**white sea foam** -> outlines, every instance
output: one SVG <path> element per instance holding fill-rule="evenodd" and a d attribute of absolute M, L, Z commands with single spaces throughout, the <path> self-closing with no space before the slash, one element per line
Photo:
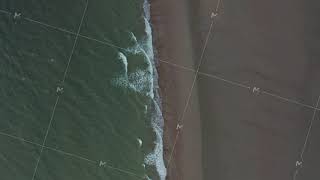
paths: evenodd
<path fill-rule="evenodd" d="M 152 126 L 156 135 L 156 139 L 154 151 L 146 156 L 145 159 L 145 163 L 148 165 L 155 166 L 157 170 L 159 176 L 161 180 L 165 180 L 166 174 L 167 174 L 167 170 L 166 170 L 163 158 L 163 138 L 162 140 L 163 134 L 163 119 L 161 111 L 156 101 L 155 104 L 155 111 L 156 111 L 152 119 Z"/>
<path fill-rule="evenodd" d="M 124 64 L 125 70 L 125 74 L 122 74 L 114 78 L 112 82 L 115 86 L 119 86 L 124 88 L 128 88 L 136 92 L 141 94 L 146 95 L 152 98 L 154 97 L 153 90 L 153 75 L 152 64 L 149 57 L 150 57 L 142 47 L 143 46 L 139 45 L 143 43 L 136 42 L 136 45 L 127 49 L 127 53 L 133 55 L 142 55 L 146 61 L 147 62 L 143 62 L 148 65 L 147 66 L 146 68 L 138 67 L 134 67 L 135 70 L 133 71 L 128 72 L 128 68 L 130 65 L 130 60 L 129 63 L 127 58 L 124 53 L 119 52 L 119 58 L 122 62 Z M 136 39 L 133 33 L 130 34 L 132 34 L 132 38 Z"/>
<path fill-rule="evenodd" d="M 127 58 L 122 52 L 118 52 L 118 57 L 122 62 L 123 63 L 125 70 L 126 75 L 128 71 L 128 63 Z"/>
<path fill-rule="evenodd" d="M 154 97 L 152 89 L 152 85 L 153 79 L 149 72 L 147 72 L 144 70 L 137 70 L 134 72 L 129 73 L 122 75 L 121 75 L 113 79 L 112 83 L 116 86 L 120 86 L 121 87 L 130 89 L 136 92 L 147 96 L 151 98 L 153 98 Z"/>
<path fill-rule="evenodd" d="M 151 16 L 150 15 L 150 2 L 149 4 L 148 0 L 145 0 L 144 3 L 143 7 L 144 9 L 145 16 L 149 22 Z"/>
<path fill-rule="evenodd" d="M 139 147 L 142 147 L 143 141 L 139 138 L 137 138 L 137 140 Z"/>
<path fill-rule="evenodd" d="M 155 111 L 153 115 L 152 122 L 152 126 L 154 131 L 156 135 L 156 139 L 154 151 L 146 156 L 145 161 L 146 164 L 155 166 L 157 170 L 159 176 L 161 180 L 165 180 L 167 174 L 167 170 L 164 163 L 163 152 L 163 121 L 162 112 L 160 106 L 161 103 L 157 102 L 158 93 L 157 90 L 158 85 L 157 82 L 157 72 L 155 67 L 154 58 L 152 35 L 152 32 L 150 22 L 149 24 L 150 18 L 150 5 L 148 1 L 149 0 L 145 0 L 144 5 L 144 10 L 146 18 L 145 19 L 145 29 L 147 36 L 145 40 L 144 47 L 145 51 L 149 57 L 149 59 L 152 59 L 152 63 L 153 63 L 151 67 L 154 73 L 153 75 L 153 79 L 155 83 L 152 85 L 156 85 L 157 87 L 153 86 L 153 89 L 157 95 L 153 102 L 154 102 Z"/>
<path fill-rule="evenodd" d="M 167 172 L 164 162 L 163 155 L 163 119 L 159 100 L 157 78 L 157 72 L 155 67 L 153 47 L 152 40 L 152 31 L 151 26 L 149 22 L 150 18 L 150 5 L 147 0 L 145 0 L 144 5 L 144 9 L 145 17 L 144 19 L 146 36 L 140 40 L 137 39 L 133 32 L 130 33 L 131 39 L 135 45 L 131 47 L 127 48 L 125 53 L 119 53 L 119 58 L 125 66 L 125 74 L 121 74 L 113 80 L 113 84 L 117 86 L 125 87 L 147 96 L 153 99 L 153 105 L 151 108 L 154 111 L 151 122 L 152 123 L 152 127 L 156 136 L 155 142 L 154 151 L 149 154 L 145 157 L 145 163 L 146 165 L 155 167 L 161 180 L 165 180 Z M 128 70 L 130 66 L 130 59 L 127 59 L 129 55 L 141 55 L 144 57 L 147 67 L 144 66 L 144 68 L 135 67 L 134 71 Z M 147 175 L 146 178 L 152 180 Z M 146 110 L 150 109 L 147 106 Z"/>

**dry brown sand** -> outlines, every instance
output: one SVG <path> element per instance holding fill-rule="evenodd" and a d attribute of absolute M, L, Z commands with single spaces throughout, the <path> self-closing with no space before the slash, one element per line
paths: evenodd
<path fill-rule="evenodd" d="M 178 142 L 169 171 L 168 179 L 173 180 L 236 180 L 291 180 L 296 169 L 296 161 L 300 159 L 301 149 L 305 140 L 305 136 L 314 112 L 312 108 L 289 102 L 266 93 L 252 94 L 253 87 L 258 87 L 263 91 L 278 95 L 308 105 L 314 106 L 320 93 L 319 83 L 320 78 L 319 43 L 320 38 L 317 18 L 319 14 L 319 5 L 316 1 L 288 0 L 281 1 L 273 0 L 252 0 L 234 1 L 224 0 L 221 7 L 221 11 L 216 19 L 214 35 L 210 38 L 200 71 L 209 74 L 215 75 L 250 87 L 246 88 L 199 74 L 184 120 L 185 125 Z M 158 51 L 157 58 L 189 68 L 196 69 L 210 22 L 210 14 L 215 8 L 218 0 L 152 0 L 152 19 L 155 41 L 155 46 Z M 175 128 L 184 108 L 194 76 L 194 72 L 178 68 L 171 64 L 159 63 L 161 94 L 163 101 L 163 110 L 165 118 L 165 155 L 168 159 L 177 132 Z M 317 172 L 316 165 L 319 159 L 315 152 L 320 146 L 314 136 L 305 153 L 306 160 L 297 177 L 301 179 L 312 179 Z M 315 123 L 315 130 L 320 129 L 320 123 Z"/>
<path fill-rule="evenodd" d="M 319 39 L 316 30 L 318 26 L 315 20 L 316 10 L 306 6 L 307 3 L 316 5 L 315 1 L 291 0 L 249 0 L 235 1 L 223 0 L 223 13 L 217 19 L 215 34 L 209 43 L 204 62 L 201 68 L 201 72 L 212 74 L 250 86 L 251 89 L 241 88 L 227 83 L 203 76 L 199 77 L 199 86 L 201 117 L 204 136 L 203 155 L 204 179 L 231 180 L 292 180 L 296 168 L 296 161 L 300 159 L 301 149 L 304 143 L 306 131 L 313 114 L 313 109 L 287 102 L 264 93 L 252 94 L 252 88 L 257 87 L 263 90 L 309 105 L 314 105 L 320 93 L 318 83 L 320 70 L 319 56 L 317 51 L 319 46 L 315 43 L 315 39 Z M 311 145 L 305 153 L 310 159 L 305 161 L 303 167 L 296 180 L 311 179 L 318 179 L 317 175 L 313 177 L 303 171 L 312 172 L 312 167 L 305 168 L 312 162 L 311 157 L 319 159 L 317 154 L 309 154 L 313 146 L 318 147 L 317 137 L 313 137 Z M 316 166 L 313 166 L 313 175 L 315 172 Z"/>
<path fill-rule="evenodd" d="M 161 90 L 161 97 L 163 101 L 163 112 L 165 120 L 164 139 L 165 147 L 165 158 L 167 163 L 168 173 L 167 180 L 199 180 L 203 179 L 202 154 L 202 135 L 198 94 L 198 88 L 197 81 L 193 87 L 195 73 L 191 71 L 184 71 L 171 65 L 160 62 L 163 60 L 195 70 L 196 70 L 199 63 L 202 49 L 204 44 L 204 38 L 208 31 L 211 20 L 209 15 L 216 7 L 218 0 L 211 1 L 165 0 L 151 0 L 151 13 L 153 28 L 154 45 L 157 51 L 156 56 L 159 61 L 158 71 L 159 73 L 159 82 Z M 176 128 L 178 122 L 183 122 L 183 129 L 178 132 Z M 168 166 L 168 160 L 172 158 Z M 190 94 L 192 86 L 192 94 Z M 188 101 L 189 95 L 191 99 Z M 177 132 L 179 135 L 177 139 Z"/>

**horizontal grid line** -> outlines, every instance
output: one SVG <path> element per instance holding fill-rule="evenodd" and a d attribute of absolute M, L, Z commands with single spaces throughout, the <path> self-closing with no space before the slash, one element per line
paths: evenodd
<path fill-rule="evenodd" d="M 199 59 L 199 64 L 198 62 L 197 68 L 195 72 L 191 87 L 185 104 L 184 107 L 182 114 L 179 118 L 177 123 L 179 124 L 184 122 L 186 112 L 189 105 L 190 100 L 193 93 L 194 88 L 196 84 L 199 73 L 199 71 L 201 67 L 205 53 L 206 52 L 208 43 L 211 35 L 213 36 L 215 31 L 215 18 L 213 17 L 211 17 L 210 26 L 208 32 L 207 31 L 205 42 L 202 49 L 201 55 Z M 167 165 L 168 168 L 170 168 L 170 164 L 173 156 L 177 141 L 178 141 L 180 133 L 180 131 L 178 131 L 176 135 L 176 136 L 173 147 L 170 153 Z M 218 4 L 217 5 L 214 13 L 218 13 L 220 2 L 222 0 L 218 0 Z"/>
<path fill-rule="evenodd" d="M 295 100 L 294 100 L 280 96 L 266 91 L 262 91 L 263 94 L 269 95 L 276 98 L 281 99 L 285 101 L 299 105 L 313 109 L 315 109 L 320 110 L 320 108 L 313 107 L 313 106 L 302 103 Z M 47 27 L 61 31 L 67 33 L 77 36 L 77 33 L 58 27 L 50 25 L 49 24 L 34 20 L 34 19 L 29 18 L 25 17 L 24 19 L 28 21 L 36 23 Z M 249 88 L 251 87 L 239 83 L 228 80 L 218 76 L 206 73 L 199 71 L 199 75 L 203 75 L 209 77 L 226 82 L 230 84 L 236 85 L 240 87 Z M 85 38 L 89 40 L 95 41 L 99 43 L 107 45 L 113 47 L 121 49 L 127 51 L 127 49 L 123 48 L 112 43 L 111 43 L 93 38 L 80 34 L 78 34 L 79 37 Z M 158 60 L 164 63 L 169 64 L 176 67 L 193 72 L 197 72 L 196 71 L 190 68 L 180 65 L 163 60 Z M 13 14 L 9 12 L 4 10 L 0 10 L 0 13 L 8 14 L 10 15 Z"/>
<path fill-rule="evenodd" d="M 20 137 L 6 133 L 2 132 L 0 132 L 0 135 L 9 137 L 13 139 L 27 143 L 43 148 L 58 152 L 59 152 L 66 155 L 71 156 L 84 160 L 91 162 L 97 163 L 96 162 L 96 161 L 91 160 L 78 155 L 77 155 L 70 153 L 54 148 L 48 146 L 42 145 L 38 143 L 30 141 Z"/>
<path fill-rule="evenodd" d="M 216 75 L 214 75 L 202 72 L 199 72 L 200 75 L 202 75 L 212 78 L 222 81 L 223 81 L 230 84 L 231 85 L 232 85 L 248 89 L 250 89 L 252 88 L 248 86 L 243 84 L 239 83 L 229 80 L 226 79 L 218 76 Z"/>
<path fill-rule="evenodd" d="M 54 148 L 47 146 L 42 145 L 38 143 L 30 141 L 20 137 L 10 134 L 4 132 L 0 132 L 0 135 L 9 137 L 16 140 L 31 144 L 42 148 L 42 147 L 46 149 L 50 149 L 49 150 L 58 152 L 62 154 L 64 154 L 70 156 L 76 157 L 76 158 L 88 161 L 93 163 L 97 163 L 97 161 L 95 161 L 85 158 L 81 156 L 70 153 Z"/>
<path fill-rule="evenodd" d="M 74 36 L 79 36 L 79 37 L 94 41 L 108 46 L 120 49 L 126 51 L 128 51 L 129 50 L 123 47 L 118 46 L 110 42 L 105 41 L 90 37 L 79 33 L 78 35 L 76 32 L 75 32 L 59 27 L 51 25 L 50 24 L 35 20 L 31 18 L 27 17 L 23 17 L 24 20 L 41 25 L 49 28 L 63 32 Z M 11 15 L 13 14 L 9 12 L 4 10 L 0 10 L 0 13 Z"/>
<path fill-rule="evenodd" d="M 90 162 L 94 164 L 98 163 L 96 162 L 98 161 L 91 160 L 82 156 L 77 155 L 72 153 L 67 152 L 54 148 L 47 146 L 42 146 L 45 148 L 59 153 L 62 154 L 69 156 L 70 156 L 83 160 Z"/>
<path fill-rule="evenodd" d="M 146 178 L 139 175 L 129 171 L 114 167 L 115 166 L 107 165 L 108 168 L 121 172 L 129 175 L 134 176 L 137 178 L 141 179 L 145 179 Z"/>
<path fill-rule="evenodd" d="M 33 142 L 17 136 L 9 134 L 4 132 L 0 132 L 0 135 L 9 137 L 13 139 L 14 139 L 27 143 L 41 147 L 42 145 L 38 143 Z"/>
<path fill-rule="evenodd" d="M 196 71 L 194 69 L 183 66 L 173 63 L 172 63 L 168 61 L 159 59 L 159 61 L 170 65 L 176 67 L 190 71 L 195 73 Z"/>
<path fill-rule="evenodd" d="M 9 12 L 4 10 L 0 10 L 0 13 L 7 14 L 7 15 L 11 15 L 12 13 Z"/>
<path fill-rule="evenodd" d="M 56 152 L 61 154 L 64 155 L 79 159 L 80 160 L 86 161 L 97 165 L 98 163 L 98 161 L 92 160 L 76 154 L 68 152 L 55 148 L 43 145 L 40 144 L 14 135 L 3 132 L 0 131 L 0 135 L 5 136 L 12 139 L 30 144 L 36 146 Z M 116 167 L 109 164 L 106 166 L 110 169 L 117 171 L 133 176 L 141 178 L 145 178 L 137 174 L 130 171 L 119 168 Z"/>
<path fill-rule="evenodd" d="M 93 38 L 84 35 L 78 34 L 68 30 L 54 26 L 35 20 L 25 17 L 23 19 L 27 20 L 27 21 L 39 24 L 43 26 L 47 27 L 63 32 L 73 35 L 77 36 L 97 42 L 105 45 L 120 49 L 127 51 L 127 49 L 123 48 L 112 43 L 111 43 Z M 52 148 L 29 141 L 22 138 L 1 132 L 0 133 L 0 134 L 9 137 L 28 143 L 46 148 L 47 149 L 71 156 L 88 161 L 94 163 L 97 161 L 93 161 L 74 154 L 69 153 L 56 149 Z M 291 103 L 295 104 L 309 108 L 316 110 L 314 111 L 320 110 L 318 107 L 313 107 L 313 106 L 298 102 L 298 101 L 283 97 L 263 90 L 262 93 L 282 100 Z M 203 75 L 209 77 L 226 82 L 227 83 L 241 87 L 250 89 L 250 87 L 233 81 L 222 78 L 218 76 L 202 72 L 198 72 L 199 75 Z M 196 72 L 195 70 L 176 64 L 161 60 L 158 61 L 160 61 L 182 69 L 194 72 Z M 9 12 L 4 10 L 0 10 L 0 13 L 11 15 L 13 14 Z M 123 170 L 110 166 L 111 169 L 120 170 L 121 172 L 125 172 L 127 171 Z M 130 172 L 127 174 L 131 174 Z M 180 130 L 178 133 L 179 134 Z"/>
<path fill-rule="evenodd" d="M 42 25 L 43 26 L 47 27 L 60 31 L 70 34 L 74 35 L 75 37 L 77 34 L 71 31 L 58 27 L 47 24 L 33 19 L 26 17 L 22 18 L 30 22 Z"/>
<path fill-rule="evenodd" d="M 296 100 L 291 99 L 269 92 L 265 90 L 260 90 L 261 93 L 268 95 L 273 97 L 290 103 L 295 104 L 312 109 L 320 110 L 320 108 L 310 105 L 302 103 Z M 240 87 L 248 89 L 251 89 L 251 87 L 234 81 L 223 78 L 219 76 L 206 73 L 199 71 L 199 75 L 201 75 L 216 79 L 231 84 L 229 85 L 234 85 Z M 192 69 L 184 66 L 173 63 L 163 60 L 159 60 L 159 61 L 170 65 L 174 67 L 175 67 L 192 72 L 194 72 L 196 71 Z"/>
<path fill-rule="evenodd" d="M 65 33 L 83 38 L 97 42 L 108 46 L 120 49 L 125 51 L 129 51 L 125 48 L 121 47 L 109 42 L 100 40 L 84 35 L 70 31 L 60 27 L 55 26 L 42 22 L 26 17 L 23 17 L 24 20 L 41 25 L 52 29 L 60 31 Z M 0 131 L 0 135 L 6 136 L 14 139 L 22 141 L 28 143 L 44 148 L 66 155 L 74 157 L 93 163 L 97 163 L 97 161 L 95 161 L 70 153 L 57 149 L 53 148 L 43 145 L 30 141 L 24 139 L 19 137 L 8 134 L 1 132 Z M 146 177 L 141 177 L 141 176 L 135 173 L 109 165 L 107 165 L 108 168 L 139 178 L 143 179 Z M 0 10 L 0 14 L 1 13 L 9 15 L 13 14 L 9 12 L 4 10 Z M 65 79 L 65 78 L 66 77 L 62 78 Z"/>
<path fill-rule="evenodd" d="M 293 104 L 295 104 L 306 107 L 311 109 L 320 110 L 319 108 L 309 105 L 299 102 L 298 101 L 287 98 L 271 93 L 264 90 L 262 90 L 261 93 L 277 98 L 287 102 L 289 102 Z"/>
<path fill-rule="evenodd" d="M 189 71 L 195 73 L 195 77 L 197 77 L 198 73 L 200 75 L 204 75 L 212 78 L 220 80 L 233 85 L 249 89 L 250 91 L 251 89 L 251 87 L 238 83 L 222 78 L 218 76 L 206 73 L 200 72 L 199 73 L 199 69 L 201 65 L 201 59 L 200 62 L 200 66 L 197 67 L 197 70 L 192 69 L 173 63 L 168 62 L 163 60 L 158 60 L 161 62 L 174 66 L 174 67 Z M 314 115 L 318 109 L 319 111 L 318 107 L 320 96 L 319 96 L 316 107 L 299 102 L 298 101 L 283 97 L 266 91 L 261 91 L 258 87 L 258 91 L 264 94 L 280 99 L 287 102 L 299 105 L 305 107 L 309 108 L 314 109 Z M 177 143 L 180 133 L 180 129 L 176 129 L 178 130 L 176 135 L 175 138 L 173 146 L 171 152 L 169 156 L 168 164 L 168 168 L 170 168 L 170 164 L 172 157 L 174 153 L 175 147 Z M 306 141 L 307 141 L 310 131 L 314 117 L 313 118 L 307 134 Z M 194 81 L 191 88 L 191 94 L 194 85 Z M 180 125 L 180 119 L 179 117 L 177 124 Z M 294 176 L 298 175 L 298 171 L 296 171 Z M 188 105 L 189 98 L 188 96 L 187 104 Z M 182 113 L 184 116 L 185 111 Z M 220 0 L 218 2 L 218 6 L 220 2 Z M 203 55 L 202 53 L 201 57 Z"/>
<path fill-rule="evenodd" d="M 216 75 L 211 74 L 207 73 L 206 73 L 199 71 L 198 74 L 201 75 L 205 76 L 219 80 L 226 82 L 232 85 L 234 85 L 245 88 L 250 89 L 251 89 L 251 87 L 240 83 L 229 80 Z M 175 67 L 183 69 L 188 71 L 193 72 L 195 73 L 196 71 L 194 69 L 183 66 L 163 60 L 159 60 L 159 61 L 170 65 Z"/>
<path fill-rule="evenodd" d="M 128 51 L 128 50 L 122 47 L 115 45 L 115 44 L 100 40 L 93 38 L 83 35 L 79 34 L 79 38 L 80 37 L 90 40 L 103 44 L 108 46 L 113 47 L 126 51 Z"/>

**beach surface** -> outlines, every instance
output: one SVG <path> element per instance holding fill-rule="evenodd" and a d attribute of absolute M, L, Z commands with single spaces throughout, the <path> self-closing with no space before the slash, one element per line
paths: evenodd
<path fill-rule="evenodd" d="M 320 78 L 319 48 L 317 44 L 319 26 L 316 19 L 319 14 L 317 1 L 287 0 L 279 2 L 275 0 L 213 1 L 206 0 L 194 1 L 179 0 L 175 1 L 151 1 L 152 20 L 155 46 L 157 50 L 158 67 L 165 122 L 165 160 L 170 159 L 172 148 L 174 148 L 172 159 L 168 168 L 168 179 L 177 180 L 209 180 L 213 179 L 224 180 L 257 180 L 311 179 L 317 177 L 316 163 L 318 159 L 316 153 L 320 146 L 316 140 L 320 126 L 317 109 L 317 102 L 320 91 L 318 83 Z M 213 12 L 218 12 L 202 60 L 201 56 L 211 21 L 210 16 Z M 183 121 L 183 128 L 177 130 L 176 125 Z M 216 11 L 218 2 L 221 6 Z"/>
<path fill-rule="evenodd" d="M 168 175 L 167 179 L 177 180 L 188 179 L 202 179 L 202 156 L 201 125 L 196 91 L 193 92 L 191 97 L 190 91 L 194 78 L 194 72 L 190 71 L 185 71 L 164 62 L 170 62 L 176 64 L 182 64 L 191 69 L 195 69 L 196 65 L 195 61 L 196 55 L 193 49 L 191 22 L 189 11 L 190 5 L 184 0 L 173 1 L 167 0 L 163 1 L 151 1 L 151 17 L 153 28 L 154 45 L 156 50 L 156 60 L 158 61 L 159 83 L 161 89 L 160 91 L 165 122 L 164 135 L 164 153 L 168 171 Z M 195 108 L 184 110 L 189 96 L 193 99 Z M 188 117 L 183 119 L 183 129 L 177 130 L 176 128 L 183 116 Z M 196 84 L 194 89 L 198 89 Z"/>
<path fill-rule="evenodd" d="M 314 41 L 319 38 L 315 32 L 318 26 L 315 20 L 316 11 L 314 7 L 318 5 L 315 1 L 306 2 L 301 0 L 287 1 L 262 1 L 246 0 L 244 1 L 223 1 L 223 9 L 221 13 L 216 19 L 214 37 L 210 40 L 200 72 L 224 78 L 229 82 L 219 80 L 206 76 L 199 76 L 201 120 L 203 125 L 203 153 L 204 179 L 231 180 L 235 179 L 242 180 L 250 179 L 263 180 L 272 179 L 276 180 L 291 179 L 313 179 L 310 174 L 315 174 L 315 167 L 309 164 L 315 161 L 311 157 L 317 158 L 317 154 L 309 152 L 320 146 L 316 142 L 316 136 L 312 136 L 319 127 L 314 123 L 310 132 L 311 136 L 306 138 L 312 120 L 317 121 L 315 109 L 319 93 L 319 74 L 318 47 Z M 304 166 L 297 165 L 297 162 L 303 162 Z"/>

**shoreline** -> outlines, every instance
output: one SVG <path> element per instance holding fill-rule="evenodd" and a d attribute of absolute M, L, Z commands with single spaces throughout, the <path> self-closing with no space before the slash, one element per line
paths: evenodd
<path fill-rule="evenodd" d="M 168 108 L 167 107 L 165 97 L 164 99 L 165 89 L 166 89 L 161 77 L 162 77 L 166 74 L 159 60 L 163 58 L 166 54 L 164 50 L 163 45 L 160 39 L 161 37 L 161 31 L 163 30 L 160 23 L 158 22 L 158 18 L 161 18 L 157 14 L 161 9 L 158 8 L 158 5 L 154 5 L 159 2 L 154 2 L 151 0 L 149 0 L 150 6 L 150 21 L 152 28 L 153 45 L 154 51 L 154 58 L 155 66 L 158 76 L 158 88 L 159 86 L 158 92 L 160 99 L 161 110 L 164 123 L 163 130 L 163 158 L 167 169 L 167 173 L 166 180 L 171 180 L 178 179 L 180 172 L 179 168 L 177 168 L 177 159 L 172 160 L 172 166 L 176 168 L 170 169 L 167 167 L 167 163 L 170 155 L 170 149 L 172 148 L 171 144 L 172 144 L 171 138 L 176 136 L 175 128 L 173 123 L 169 124 L 170 120 L 172 122 L 176 119 L 172 118 L 169 118 L 168 113 L 164 110 Z M 174 111 L 176 110 L 171 109 Z"/>
<path fill-rule="evenodd" d="M 174 60 L 176 64 L 186 63 L 190 68 L 195 68 L 194 55 L 192 44 L 192 36 L 189 16 L 188 9 L 189 4 L 183 0 L 174 1 L 166 0 L 160 1 L 150 0 L 150 9 L 154 54 L 154 58 L 158 76 L 159 93 L 161 100 L 161 108 L 164 120 L 163 135 L 163 145 L 164 159 L 167 170 L 167 175 L 166 180 L 181 180 L 202 179 L 202 142 L 201 137 L 202 135 L 198 101 L 197 85 L 195 86 L 192 101 L 194 101 L 191 111 L 186 112 L 187 118 L 185 118 L 184 123 L 187 126 L 180 133 L 169 167 L 168 164 L 176 136 L 178 132 L 176 128 L 179 119 L 185 107 L 187 97 L 193 81 L 194 74 L 189 72 L 179 72 L 180 70 L 165 64 L 160 61 L 169 59 Z"/>

